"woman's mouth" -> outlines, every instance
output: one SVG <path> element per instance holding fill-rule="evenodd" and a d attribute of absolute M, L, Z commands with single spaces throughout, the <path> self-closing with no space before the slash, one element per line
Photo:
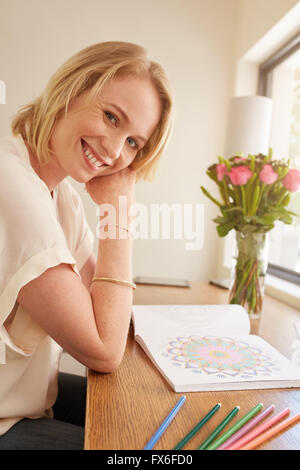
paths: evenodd
<path fill-rule="evenodd" d="M 101 161 L 95 153 L 93 149 L 82 139 L 81 138 L 81 143 L 83 154 L 83 156 L 86 162 L 90 169 L 96 171 L 101 167 L 107 167 L 108 165 Z"/>

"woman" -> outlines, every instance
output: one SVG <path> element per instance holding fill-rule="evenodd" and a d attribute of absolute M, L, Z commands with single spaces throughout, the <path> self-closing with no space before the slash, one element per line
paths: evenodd
<path fill-rule="evenodd" d="M 0 198 L 1 220 L 0 245 L 1 256 L 0 277 L 0 345 L 5 354 L 0 361 L 0 449 L 83 449 L 83 435 L 85 400 L 85 378 L 57 374 L 62 348 L 87 367 L 103 373 L 113 372 L 120 363 L 124 352 L 130 319 L 134 285 L 131 278 L 132 239 L 128 227 L 131 220 L 128 213 L 113 224 L 117 234 L 116 238 L 100 236 L 97 258 L 92 254 L 93 236 L 87 224 L 79 196 L 65 178 L 69 176 L 85 185 L 90 196 L 97 205 L 110 203 L 118 217 L 120 196 L 126 197 L 128 209 L 134 203 L 135 178 L 151 179 L 154 167 L 163 152 L 171 131 L 172 100 L 168 80 L 160 65 L 148 60 L 142 47 L 129 43 L 109 42 L 89 46 L 67 61 L 51 79 L 43 94 L 33 102 L 19 111 L 12 122 L 13 137 L 2 139 L 0 146 L 0 167 L 1 181 Z M 107 219 L 100 219 L 100 235 L 111 229 Z"/>

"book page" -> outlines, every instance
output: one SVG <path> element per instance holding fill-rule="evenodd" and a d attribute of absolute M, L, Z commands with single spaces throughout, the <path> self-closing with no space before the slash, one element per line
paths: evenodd
<path fill-rule="evenodd" d="M 156 306 L 134 306 L 133 312 L 136 340 L 142 347 L 175 391 L 182 392 L 195 391 L 277 388 L 296 386 L 300 386 L 300 367 L 294 364 L 264 340 L 257 336 L 247 334 L 250 329 L 249 318 L 245 310 L 234 305 L 230 306 L 205 306 L 193 305 L 183 306 Z"/>
<path fill-rule="evenodd" d="M 212 335 L 199 336 L 195 335 L 167 336 L 164 341 L 147 337 L 143 338 L 148 354 L 176 391 L 234 390 L 260 388 L 276 388 L 294 386 L 300 386 L 300 367 L 295 365 L 260 337 L 252 335 L 236 335 L 232 336 L 220 335 L 216 336 Z"/>
<path fill-rule="evenodd" d="M 155 337 L 159 337 L 163 338 L 165 334 L 172 334 L 176 335 L 181 334 L 199 334 L 199 335 L 211 333 L 216 334 L 250 334 L 250 323 L 248 315 L 245 309 L 239 305 L 134 305 L 132 308 L 135 335 L 143 336 L 145 334 Z"/>

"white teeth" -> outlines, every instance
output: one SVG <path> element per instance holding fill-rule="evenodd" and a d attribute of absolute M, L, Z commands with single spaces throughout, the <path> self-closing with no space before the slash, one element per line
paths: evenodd
<path fill-rule="evenodd" d="M 94 157 L 93 156 L 91 152 L 89 150 L 84 147 L 83 146 L 83 150 L 88 159 L 96 166 L 99 167 L 103 165 L 103 164 Z"/>
<path fill-rule="evenodd" d="M 90 157 L 91 155 L 91 153 L 85 148 L 83 148 L 83 150 L 87 157 Z"/>
<path fill-rule="evenodd" d="M 87 150 L 84 146 L 83 149 L 84 153 L 88 156 L 91 155 L 91 154 L 88 149 Z"/>

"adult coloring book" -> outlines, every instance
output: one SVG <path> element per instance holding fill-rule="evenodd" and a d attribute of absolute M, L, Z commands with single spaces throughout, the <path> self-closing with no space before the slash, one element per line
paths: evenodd
<path fill-rule="evenodd" d="M 250 335 L 250 324 L 247 312 L 240 305 L 135 305 L 131 308 L 135 339 L 144 350 L 174 390 L 177 392 L 258 389 L 300 387 L 300 367 L 292 362 L 259 336 Z"/>

